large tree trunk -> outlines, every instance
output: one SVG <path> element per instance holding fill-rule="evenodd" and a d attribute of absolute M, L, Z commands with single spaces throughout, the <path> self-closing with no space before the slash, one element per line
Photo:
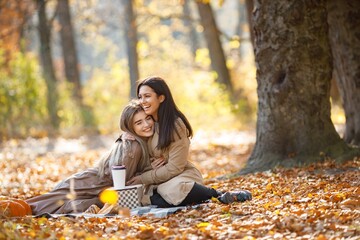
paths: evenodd
<path fill-rule="evenodd" d="M 255 57 L 257 68 L 258 96 L 258 112 L 256 144 L 246 167 L 242 172 L 260 171 L 270 169 L 279 166 L 291 167 L 321 160 L 326 157 L 336 158 L 345 154 L 349 149 L 336 132 L 330 117 L 330 105 L 329 96 L 332 71 L 332 59 L 331 52 L 328 42 L 325 1 L 277 0 L 279 1 L 260 0 L 255 7 L 254 18 L 255 42 Z"/>
<path fill-rule="evenodd" d="M 196 3 L 198 7 L 201 23 L 204 29 L 205 38 L 209 51 L 211 62 L 212 69 L 216 72 L 217 76 L 217 80 L 219 83 L 224 85 L 228 92 L 232 95 L 233 93 L 233 88 L 230 76 L 228 69 L 226 65 L 226 60 L 219 36 L 219 32 L 217 28 L 215 20 L 212 9 L 209 3 L 205 3 L 197 0 Z"/>
<path fill-rule="evenodd" d="M 137 35 L 137 31 L 136 18 L 133 9 L 132 0 L 123 0 L 123 6 L 124 6 L 123 10 L 124 16 L 124 30 L 125 34 L 127 51 L 128 61 L 130 80 L 130 98 L 136 98 L 137 95 L 136 90 L 136 82 L 139 78 L 138 58 L 137 47 L 138 38 Z"/>
<path fill-rule="evenodd" d="M 332 49 L 334 60 L 334 75 L 339 87 L 340 93 L 342 99 L 346 117 L 346 128 L 344 136 L 344 140 L 348 143 L 360 146 L 360 1 L 344 0 L 332 0 L 327 2 L 329 29 L 329 37 Z"/>
<path fill-rule="evenodd" d="M 58 0 L 58 8 L 59 20 L 61 27 L 60 32 L 64 65 L 65 75 L 67 81 L 73 84 L 72 89 L 73 93 L 72 94 L 75 101 L 79 109 L 81 114 L 82 120 L 84 126 L 93 128 L 92 130 L 98 131 L 96 127 L 96 122 L 94 114 L 92 109 L 84 103 L 83 99 L 81 82 L 80 79 L 80 73 L 78 63 L 77 51 L 75 41 L 75 36 L 72 24 L 71 17 L 70 9 L 68 0 Z"/>
<path fill-rule="evenodd" d="M 50 41 L 50 29 L 48 25 L 46 14 L 46 6 L 45 0 L 37 0 L 39 24 L 38 28 L 40 40 L 40 53 L 43 71 L 43 76 L 46 82 L 47 90 L 47 108 L 51 123 L 50 123 L 54 129 L 59 129 L 60 120 L 57 112 L 58 110 L 58 101 L 57 82 L 53 65 L 53 61 L 52 57 Z"/>

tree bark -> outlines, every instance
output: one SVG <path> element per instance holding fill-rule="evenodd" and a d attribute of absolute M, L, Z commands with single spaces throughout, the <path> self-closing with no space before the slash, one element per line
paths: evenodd
<path fill-rule="evenodd" d="M 212 69 L 216 72 L 217 76 L 217 80 L 221 85 L 222 83 L 233 98 L 233 87 L 228 69 L 226 65 L 226 60 L 219 36 L 219 31 L 218 31 L 212 9 L 209 3 L 205 3 L 197 0 L 196 3 L 198 7 L 201 23 L 204 29 L 205 38 L 209 51 L 211 62 Z"/>
<path fill-rule="evenodd" d="M 327 157 L 338 158 L 345 157 L 349 149 L 336 132 L 330 117 L 330 83 L 332 72 L 332 58 L 328 40 L 328 28 L 326 20 L 326 14 L 325 1 L 285 0 L 274 1 L 266 0 L 259 0 L 254 10 L 255 50 L 255 59 L 257 67 L 258 99 L 258 111 L 256 144 L 245 168 L 242 173 L 271 169 L 277 166 L 292 167 L 322 160 Z"/>
<path fill-rule="evenodd" d="M 136 87 L 136 83 L 139 78 L 138 57 L 137 48 L 137 44 L 138 40 L 137 33 L 136 17 L 133 10 L 132 0 L 123 0 L 123 5 L 124 17 L 125 21 L 124 22 L 124 28 L 126 43 L 129 70 L 130 80 L 130 98 L 137 98 Z"/>
<path fill-rule="evenodd" d="M 48 25 L 46 14 L 46 6 L 45 0 L 37 0 L 38 13 L 39 23 L 38 29 L 40 40 L 40 53 L 43 71 L 43 76 L 46 82 L 47 90 L 47 108 L 51 123 L 50 124 L 56 131 L 59 127 L 60 121 L 57 111 L 58 111 L 58 101 L 57 82 L 53 65 L 53 61 L 52 57 L 50 41 L 50 29 Z"/>
<path fill-rule="evenodd" d="M 360 146 L 360 1 L 342 0 L 332 0 L 327 2 L 329 30 L 329 37 L 332 49 L 334 68 L 334 75 L 337 82 L 342 100 L 346 118 L 346 129 L 344 135 L 344 140 L 348 143 Z"/>

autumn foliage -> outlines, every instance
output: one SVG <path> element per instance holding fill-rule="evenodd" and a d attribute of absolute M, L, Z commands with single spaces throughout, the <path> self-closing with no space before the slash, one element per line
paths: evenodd
<path fill-rule="evenodd" d="M 50 239 L 314 239 L 318 240 L 333 239 L 360 239 L 360 159 L 356 158 L 344 164 L 337 164 L 330 159 L 310 166 L 288 169 L 281 168 L 227 179 L 215 179 L 219 176 L 236 172 L 243 164 L 251 149 L 251 145 L 229 145 L 209 144 L 201 146 L 192 145 L 191 158 L 205 176 L 207 185 L 222 190 L 246 189 L 253 193 L 253 199 L 244 203 L 222 204 L 215 199 L 199 206 L 194 206 L 163 218 L 156 218 L 152 216 L 130 216 L 124 213 L 110 218 L 82 217 L 36 218 L 29 216 L 18 218 L 0 218 L 0 239 L 19 239 L 23 238 Z M 48 152 L 44 154 L 33 155 L 5 147 L 0 162 L 1 195 L 23 199 L 43 193 L 51 189 L 56 182 L 75 172 L 92 165 L 103 152 L 99 150 L 84 151 L 77 153 L 64 153 Z"/>
<path fill-rule="evenodd" d="M 7 65 L 9 59 L 11 59 L 11 55 L 15 52 L 20 49 L 21 34 L 28 18 L 30 14 L 34 11 L 32 1 L 26 0 L 22 1 L 1 1 L 0 4 L 1 13 L 0 16 L 0 45 L 5 52 L 5 60 L 4 64 Z"/>

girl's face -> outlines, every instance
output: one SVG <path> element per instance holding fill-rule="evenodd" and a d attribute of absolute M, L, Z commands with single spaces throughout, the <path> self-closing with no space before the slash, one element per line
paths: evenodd
<path fill-rule="evenodd" d="M 165 100 L 165 96 L 163 95 L 158 96 L 151 87 L 150 87 L 146 85 L 142 85 L 139 90 L 138 97 L 142 106 L 144 110 L 147 115 L 152 115 L 156 122 L 158 119 L 158 110 L 161 103 Z"/>
<path fill-rule="evenodd" d="M 133 127 L 134 131 L 138 136 L 143 138 L 150 137 L 153 135 L 154 131 L 154 122 L 151 116 L 146 114 L 144 111 L 140 111 L 136 113 L 133 118 Z"/>

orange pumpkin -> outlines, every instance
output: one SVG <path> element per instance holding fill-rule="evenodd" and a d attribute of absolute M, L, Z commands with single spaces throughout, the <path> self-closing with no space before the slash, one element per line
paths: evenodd
<path fill-rule="evenodd" d="M 22 205 L 24 208 L 26 212 L 26 215 L 32 215 L 32 211 L 30 206 L 26 201 L 19 199 L 9 199 L 12 200 Z"/>
<path fill-rule="evenodd" d="M 1 200 L 0 203 L 0 211 L 3 216 L 8 217 L 20 217 L 26 215 L 26 211 L 25 209 L 21 204 L 11 200 Z"/>
<path fill-rule="evenodd" d="M 11 217 L 22 217 L 26 215 L 31 214 L 31 209 L 30 207 L 25 201 L 16 199 L 2 199 L 4 200 L 0 200 L 0 216 Z"/>
<path fill-rule="evenodd" d="M 24 207 L 26 211 L 26 215 L 32 215 L 32 210 L 29 204 L 25 201 L 21 199 L 18 199 L 2 195 L 0 195 L 0 202 L 4 200 L 11 200 L 16 202 L 20 204 Z"/>

